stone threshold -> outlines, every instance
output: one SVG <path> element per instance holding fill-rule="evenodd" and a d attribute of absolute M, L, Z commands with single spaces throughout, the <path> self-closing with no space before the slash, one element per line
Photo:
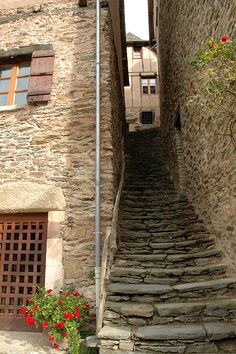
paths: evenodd
<path fill-rule="evenodd" d="M 27 332 L 5 331 L 0 331 L 0 354 L 64 354 L 67 352 L 52 348 L 52 346 L 48 340 L 46 332 L 40 333 Z"/>

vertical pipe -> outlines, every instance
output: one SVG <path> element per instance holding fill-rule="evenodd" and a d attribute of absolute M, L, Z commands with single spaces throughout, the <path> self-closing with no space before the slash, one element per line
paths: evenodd
<path fill-rule="evenodd" d="M 101 185 L 100 176 L 100 0 L 96 0 L 96 181 L 95 204 L 96 202 L 95 209 L 95 241 L 96 239 L 95 248 L 95 252 L 96 256 L 95 261 L 95 276 L 96 298 L 96 320 L 98 320 L 99 308 L 100 286 L 100 183 Z"/>

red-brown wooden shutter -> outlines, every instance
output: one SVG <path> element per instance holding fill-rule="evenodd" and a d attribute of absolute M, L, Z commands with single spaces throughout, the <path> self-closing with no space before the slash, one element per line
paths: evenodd
<path fill-rule="evenodd" d="M 27 99 L 29 103 L 38 102 L 46 102 L 50 99 L 52 82 L 52 78 L 54 63 L 55 52 L 52 50 L 38 50 L 33 52 L 32 57 L 30 78 L 28 94 Z"/>

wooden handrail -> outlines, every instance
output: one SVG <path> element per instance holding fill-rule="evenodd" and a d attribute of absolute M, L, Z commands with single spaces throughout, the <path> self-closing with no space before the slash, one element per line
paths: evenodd
<path fill-rule="evenodd" d="M 114 256 L 117 251 L 117 234 L 118 216 L 121 196 L 123 188 L 125 171 L 125 164 L 123 161 L 121 177 L 118 189 L 114 206 L 113 211 L 112 219 L 112 223 L 111 227 L 107 227 L 104 242 L 102 256 L 101 268 L 100 289 L 100 301 L 96 332 L 98 333 L 101 330 L 103 321 L 105 307 L 106 293 L 106 281 L 109 277 L 112 264 L 113 264 Z M 109 261 L 107 260 L 109 256 Z"/>

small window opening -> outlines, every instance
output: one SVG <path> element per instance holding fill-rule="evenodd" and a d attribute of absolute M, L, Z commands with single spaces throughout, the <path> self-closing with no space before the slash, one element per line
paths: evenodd
<path fill-rule="evenodd" d="M 141 124 L 144 125 L 150 125 L 154 123 L 154 112 L 150 111 L 145 111 L 147 112 L 141 112 Z"/>
<path fill-rule="evenodd" d="M 141 59 L 141 48 L 139 47 L 134 47 L 133 50 L 133 59 Z"/>

